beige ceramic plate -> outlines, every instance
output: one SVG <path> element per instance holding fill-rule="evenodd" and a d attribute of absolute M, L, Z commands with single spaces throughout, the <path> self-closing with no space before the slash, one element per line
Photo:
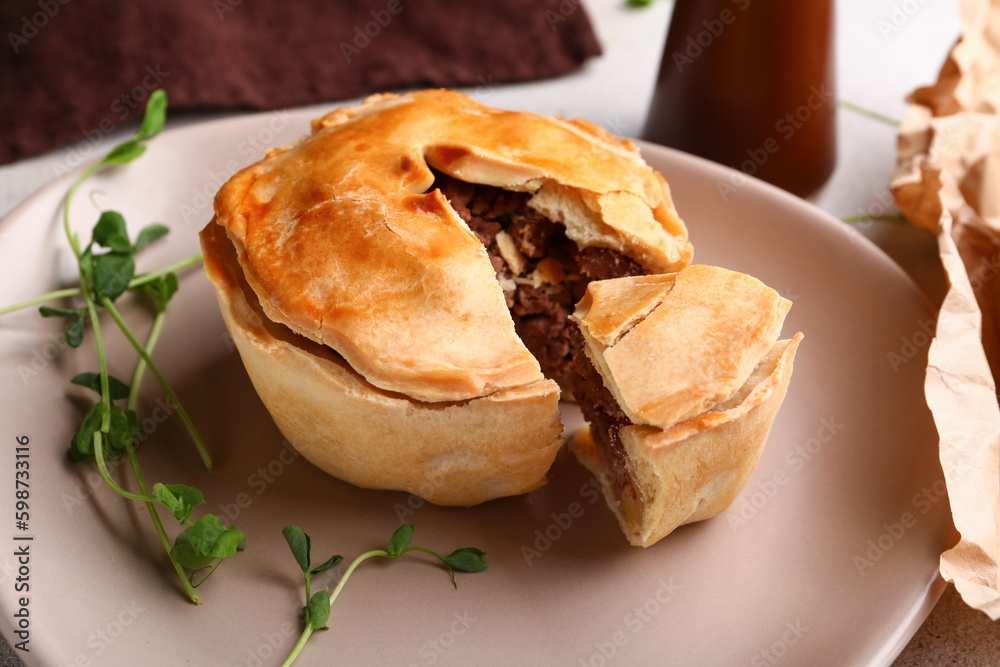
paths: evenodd
<path fill-rule="evenodd" d="M 164 397 L 149 378 L 140 412 L 155 432 L 140 452 L 149 481 L 186 482 L 204 489 L 210 510 L 231 517 L 248 535 L 248 550 L 222 567 L 201 590 L 203 606 L 185 602 L 144 510 L 123 502 L 98 482 L 93 466 L 69 463 L 66 446 L 91 396 L 67 383 L 72 374 L 97 367 L 90 345 L 71 353 L 60 342 L 58 324 L 26 311 L 0 319 L 0 364 L 3 388 L 0 499 L 0 631 L 11 638 L 17 598 L 15 546 L 30 544 L 30 665 L 273 665 L 289 652 L 299 634 L 300 576 L 279 530 L 291 522 L 311 533 L 316 560 L 380 547 L 402 520 L 416 524 L 416 543 L 443 551 L 472 544 L 487 551 L 489 571 L 460 577 L 456 592 L 444 572 L 418 556 L 394 563 L 372 562 L 359 569 L 334 607 L 329 630 L 314 637 L 299 659 L 301 665 L 655 665 L 888 664 L 913 633 L 938 596 L 937 556 L 948 544 L 950 525 L 935 450 L 936 434 L 921 391 L 930 312 L 909 279 L 874 247 L 807 203 L 703 161 L 650 145 L 645 155 L 669 180 L 696 247 L 696 260 L 752 273 L 795 301 L 784 332 L 805 331 L 791 387 L 758 469 L 733 508 L 714 520 L 683 528 L 647 551 L 628 546 L 585 472 L 569 457 L 560 454 L 546 488 L 472 509 L 437 509 L 405 494 L 359 490 L 326 476 L 288 450 L 257 398 L 225 333 L 211 288 L 199 270 L 185 274 L 156 355 L 216 456 L 217 469 L 205 474 L 176 420 L 160 421 Z M 211 216 L 210 198 L 229 172 L 262 156 L 260 146 L 287 143 L 308 129 L 306 115 L 251 116 L 166 132 L 138 162 L 92 179 L 74 205 L 73 216 L 88 236 L 97 206 L 120 209 L 134 229 L 153 220 L 170 224 L 173 234 L 144 255 L 140 269 L 161 266 L 198 251 L 196 233 Z M 57 214 L 69 180 L 63 178 L 38 193 L 0 225 L 0 304 L 18 301 L 67 283 L 74 273 Z M 15 437 L 30 437 L 30 529 L 23 533 L 14 527 Z M 113 373 L 127 379 L 132 358 L 120 336 L 109 333 Z M 125 308 L 132 321 L 149 322 L 139 308 Z M 580 419 L 569 407 L 567 424 Z"/>

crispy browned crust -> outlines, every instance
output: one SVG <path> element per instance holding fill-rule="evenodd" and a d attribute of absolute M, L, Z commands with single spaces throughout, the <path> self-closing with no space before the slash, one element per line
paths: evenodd
<path fill-rule="evenodd" d="M 223 228 L 236 250 L 242 271 L 267 318 L 335 351 L 371 385 L 421 401 L 460 401 L 541 382 L 539 366 L 519 341 L 485 249 L 438 190 L 427 192 L 433 182 L 432 167 L 462 180 L 532 193 L 530 205 L 566 227 L 567 235 L 580 245 L 614 248 L 655 272 L 677 270 L 690 262 L 691 248 L 664 181 L 642 161 L 632 142 L 617 140 L 589 123 L 490 109 L 457 92 L 435 90 L 374 96 L 357 107 L 338 110 L 315 122 L 313 135 L 236 174 L 217 194 L 214 224 Z"/>
<path fill-rule="evenodd" d="M 752 471 L 787 385 L 798 340 L 775 342 L 789 303 L 751 277 L 710 267 L 690 267 L 691 247 L 664 180 L 641 160 L 636 147 L 587 122 L 492 110 L 459 93 L 436 90 L 374 97 L 313 122 L 313 134 L 233 176 L 216 197 L 216 215 L 202 233 L 206 271 L 216 290 L 223 316 L 259 395 L 287 439 L 320 469 L 361 487 L 407 490 L 441 505 L 467 505 L 540 487 L 561 443 L 557 385 L 542 376 L 538 364 L 519 340 L 485 248 L 438 190 L 430 191 L 434 169 L 465 181 L 530 193 L 529 205 L 566 228 L 566 235 L 580 246 L 614 249 L 658 275 L 592 283 L 576 314 L 591 358 L 634 425 L 621 429 L 640 503 L 625 513 L 607 487 L 608 500 L 633 544 L 650 545 L 678 525 L 716 514 L 732 501 Z M 575 453 L 596 473 L 602 468 L 585 433 L 576 438 Z"/>
<path fill-rule="evenodd" d="M 666 430 L 645 426 L 629 426 L 622 429 L 622 440 L 628 455 L 630 475 L 637 492 L 637 507 L 623 508 L 596 450 L 588 427 L 578 431 L 570 441 L 570 447 L 578 460 L 600 480 L 607 504 L 615 514 L 623 533 L 632 545 L 647 547 L 657 542 L 679 526 L 713 517 L 727 509 L 749 480 L 763 451 L 772 423 L 785 395 L 791 375 L 795 353 L 802 336 L 801 332 L 790 340 L 779 341 L 764 358 L 738 394 L 739 398 Z"/>
<path fill-rule="evenodd" d="M 558 411 L 558 386 L 546 379 L 463 402 L 425 403 L 372 386 L 331 350 L 269 320 L 244 279 L 233 248 L 219 225 L 208 225 L 201 235 L 206 271 L 216 289 L 222 314 L 255 388 L 281 431 L 303 456 L 328 473 L 361 487 L 409 491 L 440 505 L 472 505 L 497 497 L 524 493 L 540 486 L 562 442 Z"/>
<path fill-rule="evenodd" d="M 592 282 L 573 315 L 587 343 L 587 352 L 621 407 L 634 424 L 646 424 L 664 428 L 702 412 L 734 393 L 745 381 L 763 354 L 775 343 L 791 303 L 753 277 L 713 266 L 694 265 L 679 273 Z"/>
<path fill-rule="evenodd" d="M 754 278 L 716 267 L 692 266 L 677 274 L 620 279 L 591 284 L 575 315 L 585 336 L 587 353 L 633 424 L 621 428 L 621 440 L 627 455 L 626 466 L 636 496 L 619 496 L 587 428 L 579 430 L 570 443 L 577 458 L 600 479 L 606 500 L 631 544 L 648 547 L 681 525 L 713 517 L 727 508 L 746 484 L 762 453 L 771 425 L 786 393 L 801 332 L 789 340 L 776 341 L 790 303 Z"/>

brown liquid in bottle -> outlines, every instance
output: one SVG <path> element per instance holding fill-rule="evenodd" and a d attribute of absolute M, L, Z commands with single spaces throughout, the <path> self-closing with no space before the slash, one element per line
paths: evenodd
<path fill-rule="evenodd" d="M 833 46 L 833 0 L 676 0 L 644 135 L 646 139 L 717 161 L 772 183 L 803 197 L 824 184 L 833 170 L 836 158 L 836 106 Z"/>

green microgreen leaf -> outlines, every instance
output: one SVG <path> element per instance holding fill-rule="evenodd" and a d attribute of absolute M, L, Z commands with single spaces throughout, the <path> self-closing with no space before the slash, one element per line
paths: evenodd
<path fill-rule="evenodd" d="M 118 145 L 104 158 L 103 162 L 111 164 L 125 164 L 141 156 L 147 148 L 142 142 L 161 131 L 165 121 L 167 102 L 166 92 L 159 88 L 151 94 L 147 104 L 144 117 L 139 129 L 134 137 Z"/>
<path fill-rule="evenodd" d="M 94 435 L 101 427 L 105 411 L 105 406 L 104 402 L 98 402 L 90 408 L 85 416 L 81 425 L 71 442 L 70 457 L 74 462 L 94 458 Z"/>
<path fill-rule="evenodd" d="M 288 526 L 282 531 L 304 574 L 306 590 L 306 606 L 301 609 L 306 624 L 298 641 L 283 664 L 287 666 L 293 663 L 314 631 L 326 628 L 332 602 L 336 600 L 350 576 L 363 561 L 377 557 L 395 559 L 410 551 L 423 551 L 440 560 L 448 571 L 456 588 L 455 571 L 480 572 L 487 568 L 483 551 L 472 547 L 457 549 L 446 557 L 424 547 L 410 546 L 414 531 L 413 524 L 404 524 L 393 533 L 386 550 L 377 549 L 364 552 L 353 560 L 332 592 L 322 591 L 310 594 L 310 577 L 328 569 L 343 559 L 336 555 L 319 567 L 311 571 L 307 571 L 309 545 L 308 536 L 295 526 Z"/>
<path fill-rule="evenodd" d="M 169 273 L 143 284 L 139 289 L 141 289 L 155 299 L 160 310 L 164 310 L 167 304 L 179 288 L 177 277 L 174 273 Z"/>
<path fill-rule="evenodd" d="M 153 488 L 153 495 L 166 507 L 170 510 L 178 521 L 185 522 L 189 519 L 193 507 L 204 504 L 205 500 L 201 491 L 195 488 L 179 484 L 168 484 L 156 483 Z"/>
<path fill-rule="evenodd" d="M 81 309 L 69 309 L 47 306 L 40 306 L 39 311 L 42 317 L 79 317 L 85 312 Z"/>
<path fill-rule="evenodd" d="M 131 254 L 119 254 L 113 252 L 93 257 L 93 278 L 94 288 L 98 298 L 106 296 L 109 300 L 113 301 L 125 291 L 135 272 L 134 260 Z"/>
<path fill-rule="evenodd" d="M 101 389 L 100 374 L 95 372 L 85 372 L 77 375 L 72 378 L 70 383 L 89 388 L 101 395 Z M 112 401 L 128 398 L 130 389 L 128 385 L 113 376 L 108 375 L 108 385 L 110 398 Z"/>
<path fill-rule="evenodd" d="M 69 309 L 47 306 L 40 306 L 39 311 L 42 316 L 47 318 L 52 317 L 66 317 L 73 318 L 64 326 L 64 334 L 67 344 L 74 348 L 78 347 L 82 343 L 84 332 L 84 319 L 85 309 Z"/>
<path fill-rule="evenodd" d="M 488 565 L 483 559 L 485 552 L 473 547 L 467 547 L 456 550 L 448 556 L 441 559 L 448 565 L 457 570 L 464 572 L 473 573 L 480 572 L 487 569 Z"/>
<path fill-rule="evenodd" d="M 74 348 L 78 347 L 82 344 L 84 333 L 84 320 L 82 316 L 68 322 L 64 329 L 64 336 L 67 344 Z"/>
<path fill-rule="evenodd" d="M 177 537 L 170 553 L 171 557 L 185 568 L 195 570 L 203 568 L 209 565 L 216 557 L 203 553 L 192 532 L 195 526 L 191 526 L 180 533 Z"/>
<path fill-rule="evenodd" d="M 171 555 L 177 562 L 187 568 L 195 570 L 208 566 L 215 558 L 225 558 L 233 555 L 245 546 L 246 536 L 234 527 L 226 527 L 217 516 L 209 514 L 200 518 L 194 525 L 190 526 L 177 536 Z"/>
<path fill-rule="evenodd" d="M 405 524 L 393 533 L 388 544 L 387 550 L 389 559 L 396 559 L 402 554 L 404 549 L 409 546 L 413 539 L 414 528 L 412 524 Z"/>
<path fill-rule="evenodd" d="M 115 211 L 103 211 L 93 231 L 92 242 L 103 247 L 108 248 L 117 253 L 130 254 L 134 251 L 128 235 L 125 220 L 121 214 Z"/>
<path fill-rule="evenodd" d="M 141 429 L 134 411 L 126 409 L 118 405 L 112 405 L 110 423 L 107 442 L 108 448 L 108 457 L 113 459 L 119 457 L 127 451 L 127 444 L 137 440 Z"/>
<path fill-rule="evenodd" d="M 339 555 L 334 555 L 321 565 L 309 571 L 309 575 L 317 575 L 328 570 L 336 565 L 344 559 Z"/>
<path fill-rule="evenodd" d="M 85 168 L 68 189 L 63 202 L 62 219 L 64 232 L 78 264 L 80 279 L 78 288 L 60 290 L 14 306 L 0 309 L 2 313 L 60 298 L 82 295 L 87 307 L 76 310 L 44 306 L 39 310 L 43 317 L 66 317 L 65 338 L 72 347 L 80 346 L 87 323 L 92 326 L 98 363 L 102 373 L 107 373 L 108 359 L 97 313 L 103 306 L 141 357 L 135 370 L 133 384 L 138 388 L 144 369 L 149 368 L 177 409 L 208 468 L 212 464 L 197 434 L 173 393 L 150 357 L 163 320 L 162 306 L 145 344 L 139 342 L 111 302 L 126 290 L 135 273 L 133 254 L 168 233 L 164 225 L 150 225 L 140 231 L 133 246 L 121 214 L 111 211 L 102 213 L 94 227 L 90 242 L 83 248 L 79 234 L 71 230 L 70 215 L 74 198 L 85 181 L 108 165 L 128 163 L 146 152 L 144 141 L 162 130 L 165 120 L 167 96 L 163 91 L 154 91 L 150 97 L 143 120 L 135 136 L 117 145 L 100 161 Z M 158 534 L 170 554 L 171 562 L 192 602 L 201 604 L 185 568 L 199 569 L 214 560 L 220 561 L 245 547 L 247 536 L 232 526 L 226 527 L 217 517 L 208 516 L 183 531 L 172 546 L 152 501 L 168 506 L 175 515 L 187 521 L 193 506 L 204 502 L 203 496 L 195 489 L 179 485 L 155 485 L 157 496 L 150 496 L 132 444 L 145 436 L 135 411 L 109 402 L 128 397 L 131 406 L 136 398 L 122 382 L 110 377 L 106 395 L 88 410 L 70 444 L 70 457 L 76 461 L 95 458 L 95 439 L 101 443 L 108 456 L 128 454 L 139 493 L 128 492 L 111 477 L 102 456 L 97 463 L 101 475 L 109 487 L 124 498 L 147 503 Z M 168 274 L 201 259 L 201 255 L 149 274 L 140 283 L 151 283 L 155 276 L 165 276 L 160 283 L 152 286 L 155 298 L 164 305 L 177 289 L 176 277 Z M 100 376 L 94 372 L 74 377 L 74 382 L 101 392 Z M 95 256 L 97 248 L 104 248 L 109 251 Z"/>
<path fill-rule="evenodd" d="M 79 261 L 80 266 L 82 270 L 86 275 L 90 275 L 93 270 L 93 256 L 91 246 L 89 245 L 81 254 Z"/>
<path fill-rule="evenodd" d="M 167 106 L 167 93 L 162 89 L 157 89 L 151 94 L 146 106 L 144 117 L 136 136 L 140 142 L 160 132 L 164 126 Z"/>
<path fill-rule="evenodd" d="M 139 157 L 145 152 L 146 148 L 138 139 L 132 138 L 118 145 L 104 158 L 103 162 L 111 164 L 125 164 Z"/>
<path fill-rule="evenodd" d="M 314 631 L 328 629 L 326 624 L 329 618 L 331 606 L 331 602 L 328 594 L 324 591 L 318 591 L 309 598 L 307 606 L 303 610 L 303 614 L 307 623 Z"/>
<path fill-rule="evenodd" d="M 311 562 L 311 541 L 308 535 L 299 527 L 292 525 L 287 525 L 282 529 L 282 533 L 299 566 L 303 573 L 308 573 Z"/>
<path fill-rule="evenodd" d="M 169 233 L 169 228 L 161 224 L 152 224 L 143 228 L 139 233 L 132 248 L 133 252 L 138 252 L 150 244 Z"/>

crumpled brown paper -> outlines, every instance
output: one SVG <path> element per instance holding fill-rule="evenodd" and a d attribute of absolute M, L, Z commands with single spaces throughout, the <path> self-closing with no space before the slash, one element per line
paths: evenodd
<path fill-rule="evenodd" d="M 908 101 L 912 104 L 899 130 L 899 164 L 893 179 L 893 193 L 900 210 L 914 223 L 937 233 L 941 260 L 950 285 L 938 317 L 936 337 L 930 348 L 925 393 L 940 435 L 940 457 L 960 543 L 941 555 L 941 574 L 954 584 L 966 602 L 995 619 L 1000 618 L 1000 408 L 996 391 L 1000 370 L 1000 0 L 962 0 L 963 34 L 942 68 L 936 84 L 913 92 Z"/>

